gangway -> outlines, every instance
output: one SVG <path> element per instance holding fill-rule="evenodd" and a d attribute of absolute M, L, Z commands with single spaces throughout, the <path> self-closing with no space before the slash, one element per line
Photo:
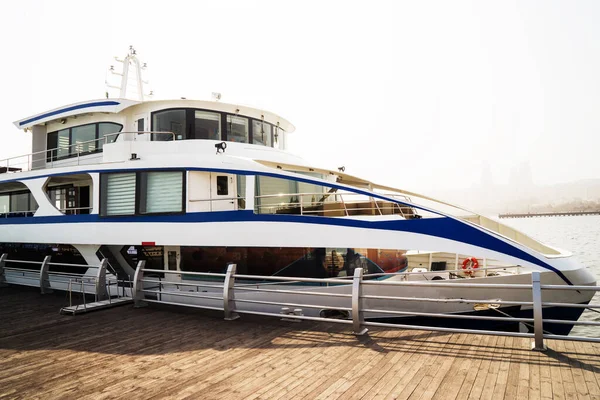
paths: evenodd
<path fill-rule="evenodd" d="M 68 292 L 69 306 L 61 308 L 60 313 L 74 315 L 113 307 L 133 303 L 132 292 L 132 280 L 118 279 L 116 274 L 107 273 L 108 260 L 104 258 L 97 265 L 53 263 L 50 256 L 45 257 L 43 261 L 36 261 L 8 259 L 8 254 L 1 254 L 0 259 L 0 287 L 8 284 L 39 287 L 42 294 L 52 293 L 54 289 Z M 81 268 L 82 273 L 55 271 L 50 270 L 50 266 L 60 266 L 75 269 Z M 73 304 L 73 293 L 82 293 L 82 304 Z M 94 302 L 86 302 L 86 296 L 94 296 Z M 31 266 L 27 268 L 12 267 L 13 264 Z"/>

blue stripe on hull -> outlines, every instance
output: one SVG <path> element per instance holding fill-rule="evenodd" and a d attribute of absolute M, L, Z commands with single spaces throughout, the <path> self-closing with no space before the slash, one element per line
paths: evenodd
<path fill-rule="evenodd" d="M 75 215 L 11 218 L 0 219 L 0 225 L 37 224 L 102 223 L 195 223 L 218 222 L 280 222 L 327 225 L 417 233 L 456 241 L 498 252 L 529 262 L 557 273 L 566 283 L 571 284 L 562 272 L 526 252 L 503 240 L 462 222 L 448 217 L 405 220 L 375 221 L 353 220 L 355 219 L 289 215 L 257 214 L 250 210 L 207 212 L 170 215 L 110 217 L 101 217 L 97 214 L 91 215 Z"/>

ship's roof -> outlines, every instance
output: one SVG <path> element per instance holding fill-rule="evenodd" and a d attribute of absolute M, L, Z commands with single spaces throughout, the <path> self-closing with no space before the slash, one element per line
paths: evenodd
<path fill-rule="evenodd" d="M 287 120 L 271 112 L 246 106 L 212 101 L 180 99 L 170 100 L 153 100 L 144 102 L 127 99 L 101 99 L 84 101 L 64 106 L 27 117 L 14 122 L 15 126 L 20 129 L 25 129 L 33 126 L 68 117 L 77 115 L 95 113 L 119 113 L 132 106 L 144 103 L 166 108 L 192 108 L 205 109 L 241 115 L 257 119 L 262 119 L 275 125 L 279 124 L 280 128 L 289 133 L 294 131 L 295 127 Z"/>

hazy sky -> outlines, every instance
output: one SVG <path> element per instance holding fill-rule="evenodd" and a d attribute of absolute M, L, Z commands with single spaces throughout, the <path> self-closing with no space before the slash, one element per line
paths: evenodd
<path fill-rule="evenodd" d="M 12 121 L 73 102 L 104 97 L 104 75 L 114 56 L 123 57 L 132 44 L 149 67 L 149 76 L 156 98 L 181 97 L 207 99 L 214 90 L 223 93 L 223 102 L 240 103 L 268 109 L 289 119 L 297 127 L 289 149 L 324 167 L 346 166 L 346 172 L 388 184 L 429 193 L 479 183 L 484 165 L 495 183 L 506 183 L 512 171 L 529 162 L 535 184 L 543 184 L 600 177 L 600 1 L 458 2 L 246 1 L 23 1 L 4 3 L 0 17 L 2 96 L 0 100 L 0 158 L 29 153 L 30 135 L 16 130 Z"/>

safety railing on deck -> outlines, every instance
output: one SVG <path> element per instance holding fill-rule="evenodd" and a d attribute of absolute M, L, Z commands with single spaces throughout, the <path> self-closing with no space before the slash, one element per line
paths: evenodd
<path fill-rule="evenodd" d="M 103 145 L 115 142 L 121 135 L 124 141 L 136 141 L 139 135 L 152 135 L 151 140 L 156 141 L 172 141 L 176 140 L 176 136 L 174 132 L 158 131 L 141 131 L 139 132 L 119 132 L 105 135 L 100 138 L 87 141 L 78 142 L 74 144 L 66 146 L 61 146 L 54 148 L 0 160 L 0 173 L 11 173 L 39 169 L 52 168 L 56 166 L 65 166 L 80 165 L 82 157 L 101 153 Z"/>
<path fill-rule="evenodd" d="M 46 256 L 43 261 L 32 261 L 8 259 L 8 254 L 2 254 L 0 257 L 0 284 L 13 283 L 17 280 L 21 285 L 39 287 L 42 294 L 51 293 L 55 287 L 60 285 L 64 291 L 67 287 L 72 288 L 79 285 L 83 293 L 93 294 L 96 300 L 102 300 L 110 297 L 110 286 L 115 279 L 109 279 L 107 273 L 108 259 L 103 259 L 96 265 L 61 263 L 51 262 L 51 256 Z M 53 271 L 49 268 L 53 266 L 60 267 L 71 270 L 81 270 L 81 273 L 77 272 Z M 29 268 L 22 268 L 11 266 L 16 264 L 38 266 L 39 264 L 39 269 Z M 88 270 L 96 270 L 95 275 L 87 274 Z M 108 270 L 112 275 L 117 276 L 114 270 Z"/>
<path fill-rule="evenodd" d="M 406 219 L 419 218 L 414 208 L 393 202 L 380 200 L 357 193 L 343 192 L 308 192 L 306 193 L 298 193 L 263 195 L 255 195 L 255 211 L 260 214 L 291 214 L 311 216 L 326 216 L 330 217 L 339 216 L 376 215 L 388 215 L 397 214 Z"/>
<path fill-rule="evenodd" d="M 370 326 L 403 329 L 430 330 L 434 331 L 522 337 L 534 339 L 532 349 L 542 351 L 546 349 L 544 339 L 600 342 L 600 338 L 556 335 L 544 331 L 544 324 L 559 324 L 600 326 L 600 322 L 543 318 L 544 307 L 572 307 L 600 309 L 600 304 L 577 304 L 549 302 L 542 301 L 542 290 L 555 290 L 599 291 L 600 286 L 581 286 L 541 285 L 539 271 L 531 272 L 531 284 L 503 284 L 427 281 L 367 280 L 361 268 L 356 268 L 351 280 L 335 278 L 328 279 L 246 275 L 236 273 L 236 264 L 229 264 L 226 274 L 146 269 L 145 262 L 140 261 L 136 270 L 133 287 L 134 302 L 138 308 L 149 303 L 158 303 L 223 311 L 226 320 L 238 319 L 240 313 L 257 315 L 283 317 L 290 320 L 305 320 L 329 322 L 351 325 L 355 334 L 364 335 Z M 365 313 L 388 316 L 415 317 L 425 317 L 517 323 L 522 323 L 532 328 L 533 333 L 458 328 L 377 322 L 365 320 Z M 401 302 L 422 302 L 472 304 L 493 303 L 493 307 L 510 306 L 524 306 L 532 309 L 532 318 L 513 317 L 499 310 L 499 316 L 406 311 L 400 309 Z M 403 289 L 412 287 L 459 288 L 466 294 L 472 289 L 492 289 L 523 290 L 531 293 L 531 301 L 485 300 L 474 298 L 437 298 L 402 296 Z M 235 297 L 242 292 L 272 293 L 276 295 L 313 296 L 320 298 L 334 297 L 348 300 L 347 306 L 334 307 L 327 305 L 297 301 L 286 301 L 264 300 Z M 265 281 L 278 284 L 309 283 L 324 285 L 351 285 L 350 293 L 331 292 L 307 290 L 281 289 L 273 285 L 265 285 Z M 303 315 L 302 309 L 336 310 L 349 316 L 346 320 Z M 204 282 L 183 282 L 167 279 L 147 278 L 147 273 L 181 276 L 183 275 L 204 278 Z M 397 288 L 398 296 L 386 296 L 362 293 L 366 286 L 379 287 L 392 286 Z M 237 303 L 253 304 L 282 307 L 280 313 L 242 309 L 238 308 Z M 398 309 L 383 309 L 363 306 L 364 300 L 383 300 L 387 302 L 397 302 Z M 172 297 L 190 298 L 212 301 L 206 304 L 195 304 L 173 301 Z M 258 282 L 253 284 L 236 285 L 236 279 Z M 196 291 L 179 291 L 175 287 L 196 287 Z M 211 292 L 197 290 L 200 288 L 213 290 Z M 163 295 L 168 295 L 169 300 L 162 300 Z"/>

